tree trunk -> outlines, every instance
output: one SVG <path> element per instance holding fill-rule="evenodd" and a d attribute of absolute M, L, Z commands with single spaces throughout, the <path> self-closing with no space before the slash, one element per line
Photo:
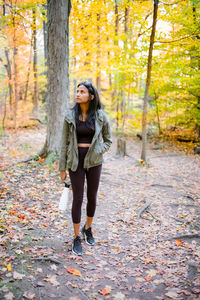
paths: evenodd
<path fill-rule="evenodd" d="M 4 49 L 7 62 L 7 65 L 6 63 L 5 67 L 7 71 L 8 79 L 9 96 L 9 107 L 11 115 L 12 115 L 12 103 L 13 91 L 11 81 L 12 83 L 12 78 L 11 65 L 9 57 L 9 50 L 6 48 Z M 5 1 L 6 0 L 2 1 L 3 7 L 3 16 L 5 19 L 6 15 L 6 8 Z"/>
<path fill-rule="evenodd" d="M 9 95 L 9 108 L 12 116 L 12 104 L 13 90 L 11 82 L 12 82 L 12 78 L 11 67 L 9 56 L 9 50 L 7 49 L 5 49 L 5 54 L 7 62 L 6 66 L 5 64 L 6 71 L 7 69 L 8 79 Z"/>
<path fill-rule="evenodd" d="M 46 72 L 47 66 L 47 56 L 48 58 L 47 49 L 47 29 L 46 14 L 47 6 L 45 5 L 43 5 L 43 9 L 42 13 L 43 17 L 43 34 L 44 50 L 44 60 L 45 70 L 44 74 L 47 78 L 47 70 Z M 47 96 L 47 84 L 45 84 L 45 92 L 43 92 L 43 101 L 46 102 Z"/>
<path fill-rule="evenodd" d="M 118 132 L 119 122 L 119 101 L 117 93 L 117 88 L 118 75 L 115 73 L 117 72 L 115 69 L 114 82 L 114 88 L 112 100 L 113 104 L 113 105 L 111 106 L 116 107 L 116 129 Z M 115 0 L 115 36 L 114 43 L 115 51 L 114 49 L 115 55 L 115 61 L 117 58 L 117 49 L 116 49 L 118 45 L 118 40 L 119 22 L 118 5 L 118 0 Z"/>
<path fill-rule="evenodd" d="M 28 66 L 27 77 L 25 86 L 24 99 L 23 98 L 24 102 L 27 102 L 27 96 L 28 92 L 29 80 L 30 74 L 31 64 L 32 56 L 32 52 L 33 48 L 32 50 L 33 42 L 33 35 L 31 38 L 30 53 Z"/>
<path fill-rule="evenodd" d="M 68 66 L 69 62 L 68 57 L 69 53 L 68 46 L 69 22 L 69 16 L 71 5 L 70 0 L 61 0 L 57 1 L 49 0 L 47 2 L 47 42 L 48 58 L 47 62 L 48 68 L 47 75 L 48 73 L 48 111 L 47 134 L 45 144 L 39 155 L 44 157 L 53 152 L 59 153 L 60 151 L 61 138 L 64 116 L 68 106 L 69 90 L 69 85 Z"/>
<path fill-rule="evenodd" d="M 100 22 L 100 15 L 101 14 L 97 13 L 97 71 L 96 84 L 97 90 L 100 96 L 101 92 L 101 87 L 100 82 L 101 84 L 101 79 L 100 62 L 100 24 L 99 26 Z"/>
<path fill-rule="evenodd" d="M 13 11 L 12 19 L 13 31 L 13 57 L 14 75 L 14 109 L 13 114 L 14 120 L 14 124 L 15 132 L 17 129 L 17 117 L 18 99 L 18 77 L 17 60 L 17 50 L 18 52 L 17 45 L 16 31 L 15 22 L 16 6 L 16 2 L 15 4 L 15 8 Z"/>
<path fill-rule="evenodd" d="M 38 84 L 38 79 L 37 62 L 37 48 L 36 25 L 36 9 L 35 6 L 32 10 L 33 20 L 33 64 L 34 82 L 33 100 L 33 112 L 36 112 L 37 114 L 39 107 L 39 101 Z"/>
<path fill-rule="evenodd" d="M 157 18 L 158 6 L 159 0 L 154 0 L 154 5 L 153 20 L 152 29 L 151 33 L 149 50 L 148 59 L 147 72 L 147 76 L 145 90 L 143 105 L 142 127 L 142 145 L 141 160 L 145 162 L 146 162 L 146 154 L 147 136 L 146 123 L 147 113 L 147 109 L 148 95 L 151 77 L 152 61 L 153 46 L 155 37 L 156 26 Z"/>
<path fill-rule="evenodd" d="M 117 150 L 116 154 L 120 156 L 125 156 L 127 155 L 126 148 L 126 140 L 122 138 L 118 138 L 117 141 Z"/>
<path fill-rule="evenodd" d="M 46 68 L 47 66 L 47 56 L 48 58 L 47 49 L 47 25 L 46 18 L 45 20 L 46 15 L 45 11 L 47 10 L 47 6 L 45 5 L 43 5 L 43 9 L 44 9 L 42 13 L 44 19 L 43 20 L 43 34 L 44 50 L 44 61 Z"/>
<path fill-rule="evenodd" d="M 162 133 L 160 122 L 159 110 L 157 101 L 158 97 L 156 95 L 155 97 L 156 111 L 157 120 L 159 132 L 159 135 L 163 134 Z"/>
<path fill-rule="evenodd" d="M 194 24 L 198 29 L 198 23 L 199 25 L 197 18 L 196 4 L 193 2 L 192 2 L 193 18 Z M 200 143 L 200 128 L 199 119 L 196 125 L 198 138 L 198 142 Z M 199 111 L 198 115 L 200 115 L 200 95 L 197 95 L 197 110 Z M 198 72 L 200 69 L 200 56 L 198 52 L 195 53 L 197 53 L 196 60 L 197 58 L 197 62 Z M 198 40 L 199 42 L 200 38 L 200 34 L 199 36 L 198 31 L 197 29 L 197 33 L 194 38 Z"/>

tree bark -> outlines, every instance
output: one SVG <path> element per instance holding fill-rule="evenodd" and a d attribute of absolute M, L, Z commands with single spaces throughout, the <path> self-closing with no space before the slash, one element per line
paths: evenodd
<path fill-rule="evenodd" d="M 116 107 L 116 129 L 118 132 L 119 122 L 119 101 L 117 93 L 117 88 L 118 74 L 117 76 L 116 71 L 115 69 L 114 82 L 114 88 L 112 100 L 113 108 Z M 117 53 L 116 49 L 118 45 L 118 40 L 119 22 L 118 5 L 118 0 L 115 0 L 115 38 L 114 42 L 115 50 L 115 61 L 117 58 Z"/>
<path fill-rule="evenodd" d="M 100 15 L 101 14 L 97 13 L 97 69 L 96 84 L 97 90 L 100 96 L 101 92 L 101 79 L 100 62 L 100 24 L 99 26 L 100 20 Z"/>
<path fill-rule="evenodd" d="M 195 26 L 198 27 L 197 14 L 196 10 L 196 6 L 194 2 L 192 2 L 193 17 L 194 23 Z M 198 141 L 200 144 L 200 126 L 199 121 L 196 125 L 198 137 Z M 200 116 L 200 95 L 197 95 L 197 109 L 199 112 L 198 116 L 199 114 Z M 198 71 L 200 70 L 200 58 L 199 54 L 197 54 L 196 59 L 197 59 L 197 63 Z M 195 39 L 200 40 L 200 35 L 198 34 L 196 34 Z M 198 52 L 199 51 L 195 52 L 198 53 Z"/>
<path fill-rule="evenodd" d="M 31 68 L 32 54 L 32 52 L 33 48 L 32 50 L 33 42 L 33 35 L 31 38 L 30 53 L 28 66 L 27 77 L 25 86 L 24 99 L 23 99 L 26 104 L 27 100 L 28 88 L 29 84 L 30 72 Z"/>
<path fill-rule="evenodd" d="M 141 160 L 145 162 L 146 162 L 146 155 L 147 135 L 146 125 L 147 111 L 147 106 L 149 89 L 151 77 L 152 61 L 153 46 L 155 37 L 156 27 L 157 18 L 158 6 L 159 0 L 154 0 L 154 4 L 153 21 L 151 34 L 150 38 L 150 42 L 148 58 L 147 72 L 147 76 L 145 90 L 144 98 L 143 103 L 143 107 L 142 126 L 142 145 Z"/>
<path fill-rule="evenodd" d="M 18 99 L 18 77 L 17 60 L 17 54 L 18 50 L 17 45 L 16 28 L 16 21 L 15 17 L 16 13 L 16 0 L 15 3 L 14 9 L 12 13 L 12 18 L 13 34 L 13 57 L 14 75 L 13 77 L 14 81 L 14 110 L 13 112 L 14 124 L 15 132 L 17 129 L 17 117 Z"/>
<path fill-rule="evenodd" d="M 9 96 L 9 108 L 12 115 L 12 104 L 13 90 L 11 82 L 12 80 L 11 66 L 9 56 L 9 50 L 7 49 L 5 49 L 5 54 L 7 62 L 7 65 L 6 63 L 5 67 L 7 71 L 8 76 L 8 80 Z"/>
<path fill-rule="evenodd" d="M 68 106 L 69 90 L 69 85 L 68 66 L 69 62 L 68 58 L 69 54 L 68 45 L 69 23 L 69 17 L 71 5 L 70 0 L 61 0 L 57 1 L 49 0 L 47 2 L 47 42 L 48 58 L 47 62 L 48 68 L 47 72 L 48 76 L 48 107 L 47 130 L 46 142 L 39 155 L 44 157 L 53 152 L 59 153 L 60 151 L 61 138 L 64 116 Z"/>
<path fill-rule="evenodd" d="M 159 135 L 163 134 L 162 133 L 160 122 L 159 110 L 157 101 L 158 97 L 156 96 L 155 97 L 156 112 L 157 120 L 158 123 Z"/>
<path fill-rule="evenodd" d="M 45 5 L 43 5 L 43 9 L 42 13 L 43 17 L 43 33 L 44 49 L 44 60 L 45 70 L 44 74 L 47 78 L 47 56 L 48 58 L 47 49 L 47 29 L 46 14 L 47 6 Z M 43 92 L 43 101 L 46 102 L 47 96 L 47 84 L 45 84 L 45 92 Z"/>
<path fill-rule="evenodd" d="M 38 83 L 38 79 L 37 62 L 37 48 L 36 25 L 36 10 L 35 6 L 32 10 L 33 20 L 33 56 L 33 67 L 34 83 L 33 100 L 33 112 L 36 112 L 37 114 L 39 107 L 39 100 Z"/>

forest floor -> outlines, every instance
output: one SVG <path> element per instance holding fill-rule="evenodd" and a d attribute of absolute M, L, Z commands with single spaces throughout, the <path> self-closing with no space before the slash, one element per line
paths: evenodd
<path fill-rule="evenodd" d="M 200 299 L 200 157 L 184 153 L 169 145 L 160 150 L 152 150 L 152 144 L 148 144 L 149 165 L 141 165 L 139 161 L 142 143 L 134 139 L 127 139 L 127 151 L 129 156 L 122 158 L 116 157 L 116 137 L 110 151 L 106 153 L 98 196 L 98 203 L 93 228 L 96 244 L 93 248 L 83 243 L 84 257 L 77 257 L 72 254 L 71 247 L 73 236 L 70 207 L 70 202 L 66 213 L 61 213 L 57 207 L 63 188 L 59 178 L 57 162 L 49 166 L 43 164 L 42 160 L 23 163 L 18 161 L 37 153 L 42 147 L 45 136 L 45 128 L 20 130 L 16 135 L 11 132 L 1 140 L 1 177 L 0 204 L 1 210 L 0 233 L 0 299 L 12 300 L 29 299 L 41 300 L 54 299 L 59 300 L 100 299 L 161 299 Z M 85 198 L 82 213 L 82 225 L 85 221 Z"/>

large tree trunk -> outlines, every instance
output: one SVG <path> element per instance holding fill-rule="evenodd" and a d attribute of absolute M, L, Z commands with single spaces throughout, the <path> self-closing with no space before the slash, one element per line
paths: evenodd
<path fill-rule="evenodd" d="M 39 100 L 38 83 L 38 78 L 37 61 L 37 48 L 36 25 L 36 8 L 34 8 L 32 9 L 33 21 L 33 64 L 34 82 L 33 100 L 33 112 L 36 112 L 37 114 L 39 107 Z"/>
<path fill-rule="evenodd" d="M 143 105 L 142 127 L 142 147 L 141 160 L 145 162 L 146 162 L 146 155 L 147 135 L 146 125 L 147 111 L 147 106 L 149 89 L 151 77 L 152 61 L 153 46 L 155 37 L 156 27 L 157 18 L 158 6 L 159 0 L 154 0 L 154 5 L 153 20 L 152 29 L 151 33 L 149 50 L 148 59 L 147 72 L 147 76 L 145 90 Z"/>
<path fill-rule="evenodd" d="M 47 0 L 47 42 L 48 58 L 47 62 L 48 68 L 47 75 L 48 73 L 48 112 L 47 133 L 45 145 L 39 154 L 44 157 L 53 152 L 59 153 L 60 151 L 61 138 L 64 116 L 68 106 L 69 91 L 68 60 L 69 51 L 68 48 L 68 44 L 69 22 L 68 22 L 71 4 L 70 0 L 61 0 L 57 1 L 51 0 Z"/>

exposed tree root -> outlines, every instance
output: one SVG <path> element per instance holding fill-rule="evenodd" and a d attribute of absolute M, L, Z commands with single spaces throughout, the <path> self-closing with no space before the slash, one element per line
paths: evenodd
<path fill-rule="evenodd" d="M 197 233 L 189 234 L 178 235 L 170 238 L 165 239 L 165 241 L 170 240 L 176 239 L 191 238 L 200 238 L 200 232 Z"/>
<path fill-rule="evenodd" d="M 146 208 L 149 208 L 151 204 L 149 200 L 146 200 L 144 206 L 139 210 L 138 215 L 138 219 L 141 218 L 142 218 L 142 214 L 148 209 Z"/>
<path fill-rule="evenodd" d="M 197 269 L 200 269 L 200 265 L 193 262 L 187 262 L 187 264 L 191 267 L 193 267 Z"/>
<path fill-rule="evenodd" d="M 163 188 L 161 187 L 166 188 L 173 188 L 173 186 L 171 185 L 155 184 L 151 184 L 150 186 L 160 187 Z"/>
<path fill-rule="evenodd" d="M 51 257 L 38 257 L 36 258 L 32 258 L 32 260 L 49 261 L 57 264 L 61 264 L 61 262 Z"/>
<path fill-rule="evenodd" d="M 146 208 L 146 212 L 150 214 L 153 219 L 158 222 L 162 222 L 157 218 L 147 209 Z"/>

